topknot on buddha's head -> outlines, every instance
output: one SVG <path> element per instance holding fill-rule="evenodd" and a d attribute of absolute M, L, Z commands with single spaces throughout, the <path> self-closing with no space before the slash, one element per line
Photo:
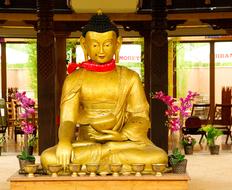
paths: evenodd
<path fill-rule="evenodd" d="M 82 36 L 85 37 L 86 33 L 90 31 L 92 31 L 102 33 L 110 31 L 114 31 L 116 33 L 117 37 L 119 36 L 119 32 L 117 27 L 116 26 L 110 19 L 107 15 L 103 14 L 100 12 L 98 12 L 98 14 L 93 15 L 89 21 L 88 24 L 83 27 L 82 32 Z"/>

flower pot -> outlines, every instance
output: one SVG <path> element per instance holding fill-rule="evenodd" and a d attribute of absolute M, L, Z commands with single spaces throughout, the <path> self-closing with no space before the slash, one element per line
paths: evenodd
<path fill-rule="evenodd" d="M 188 145 L 184 146 L 184 151 L 186 155 L 190 155 L 193 154 L 193 146 L 191 145 Z"/>
<path fill-rule="evenodd" d="M 174 165 L 172 165 L 173 174 L 174 173 L 179 173 L 177 174 L 186 173 L 187 161 L 187 159 L 184 159 L 184 160 Z"/>
<path fill-rule="evenodd" d="M 24 171 L 24 167 L 29 164 L 35 164 L 35 161 L 24 160 L 19 158 L 19 155 L 17 155 L 17 157 L 19 161 L 20 171 L 23 172 Z"/>
<path fill-rule="evenodd" d="M 209 146 L 210 154 L 213 155 L 218 155 L 219 153 L 219 147 L 220 149 L 219 145 L 211 145 L 213 146 Z"/>

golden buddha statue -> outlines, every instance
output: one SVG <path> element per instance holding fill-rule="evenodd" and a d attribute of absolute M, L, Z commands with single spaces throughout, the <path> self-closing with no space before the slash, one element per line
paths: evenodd
<path fill-rule="evenodd" d="M 147 132 L 150 127 L 149 112 L 149 106 L 146 99 L 143 86 L 137 73 L 123 66 L 116 66 L 113 57 L 117 58 L 122 41 L 117 28 L 105 14 L 96 14 L 90 20 L 83 30 L 80 42 L 84 52 L 86 61 L 79 65 L 80 68 L 76 70 L 67 76 L 63 85 L 60 109 L 60 114 L 59 141 L 57 145 L 44 151 L 41 156 L 41 163 L 46 169 L 49 164 L 61 163 L 64 167 L 70 163 L 86 164 L 91 163 L 97 163 L 101 165 L 107 165 L 113 163 L 122 163 L 125 170 L 130 170 L 130 165 L 136 163 L 146 163 L 145 170 L 151 170 L 151 164 L 156 163 L 167 163 L 168 159 L 166 152 L 160 148 L 156 147 L 147 137 Z M 77 125 L 79 127 L 77 137 L 74 137 Z"/>

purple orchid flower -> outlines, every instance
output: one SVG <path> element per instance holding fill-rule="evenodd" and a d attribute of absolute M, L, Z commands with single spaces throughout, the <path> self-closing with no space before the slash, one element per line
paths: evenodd
<path fill-rule="evenodd" d="M 167 104 L 168 108 L 165 112 L 165 115 L 169 118 L 168 121 L 168 125 L 170 128 L 172 132 L 180 130 L 181 126 L 181 122 L 180 118 L 185 119 L 183 118 L 189 117 L 189 110 L 190 110 L 192 106 L 192 102 L 196 96 L 199 96 L 199 94 L 195 92 L 190 91 L 189 90 L 187 95 L 185 98 L 181 98 L 179 99 L 180 105 L 177 105 L 177 101 L 172 97 L 168 95 L 165 95 L 162 91 L 158 91 L 160 92 L 157 92 L 153 95 L 152 96 L 153 99 L 158 99 L 162 101 L 166 104 Z M 176 117 L 179 116 L 179 118 Z"/>
<path fill-rule="evenodd" d="M 20 115 L 20 117 L 24 119 L 21 123 L 22 127 L 22 131 L 23 130 L 25 134 L 31 134 L 35 130 L 35 126 L 31 123 L 27 121 L 35 115 L 35 108 L 34 110 L 35 101 L 31 99 L 26 96 L 26 92 L 21 92 L 23 93 L 17 92 L 16 94 L 16 98 L 20 103 L 23 110 L 23 111 Z"/>
<path fill-rule="evenodd" d="M 21 123 L 23 132 L 26 134 L 32 134 L 35 129 L 34 125 L 32 123 L 23 121 Z"/>

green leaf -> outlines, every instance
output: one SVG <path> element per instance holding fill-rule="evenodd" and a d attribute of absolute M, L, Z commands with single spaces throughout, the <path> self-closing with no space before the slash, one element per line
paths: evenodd
<path fill-rule="evenodd" d="M 181 153 L 181 151 L 177 148 L 175 148 L 172 152 L 172 154 L 170 156 L 170 161 L 172 165 L 175 165 L 180 162 L 184 160 L 185 159 L 185 155 Z"/>
<path fill-rule="evenodd" d="M 205 125 L 207 126 L 203 126 L 200 130 L 201 131 L 205 131 L 206 133 L 206 137 L 205 137 L 207 141 L 207 143 L 209 146 L 214 145 L 215 145 L 215 142 L 218 137 L 224 134 L 223 133 L 220 129 L 218 129 L 216 128 L 211 125 Z"/>
<path fill-rule="evenodd" d="M 35 161 L 35 157 L 33 155 L 29 155 L 27 151 L 22 151 L 21 155 L 17 155 L 19 156 L 17 157 L 23 160 Z"/>

